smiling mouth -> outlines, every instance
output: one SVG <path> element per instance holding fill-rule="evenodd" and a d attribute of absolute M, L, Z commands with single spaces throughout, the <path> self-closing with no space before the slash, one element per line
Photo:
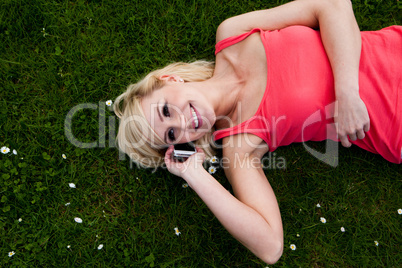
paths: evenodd
<path fill-rule="evenodd" d="M 198 119 L 198 114 L 192 105 L 190 103 L 190 108 L 193 119 L 193 125 L 195 129 L 198 129 L 202 124 L 202 123 L 201 119 Z"/>

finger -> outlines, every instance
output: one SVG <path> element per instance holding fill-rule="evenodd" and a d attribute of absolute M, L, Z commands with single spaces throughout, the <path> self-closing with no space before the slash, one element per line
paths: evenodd
<path fill-rule="evenodd" d="M 196 146 L 196 151 L 198 151 L 189 158 L 194 158 L 198 163 L 198 160 L 200 160 L 204 161 L 205 156 L 204 152 L 201 148 L 197 147 Z"/>
<path fill-rule="evenodd" d="M 165 159 L 164 157 L 165 163 L 166 163 L 170 162 L 172 158 L 172 154 L 174 149 L 173 145 L 169 146 L 169 147 L 165 154 Z"/>
<path fill-rule="evenodd" d="M 365 134 L 363 130 L 359 130 L 358 129 L 357 134 L 358 139 L 364 139 L 365 135 Z"/>
<path fill-rule="evenodd" d="M 365 124 L 363 128 L 365 132 L 368 132 L 370 129 L 370 122 L 366 123 L 368 124 Z"/>
<path fill-rule="evenodd" d="M 171 155 L 174 149 L 174 146 L 172 145 L 170 145 L 165 154 L 166 155 Z"/>
<path fill-rule="evenodd" d="M 357 138 L 355 133 L 351 133 L 353 134 L 349 134 L 349 137 L 351 141 L 355 141 Z"/>
<path fill-rule="evenodd" d="M 346 147 L 350 147 L 351 145 L 351 144 L 348 139 L 347 136 L 344 136 L 340 137 L 340 139 L 342 146 Z"/>
<path fill-rule="evenodd" d="M 201 153 L 205 152 L 199 147 L 196 147 L 196 149 L 197 153 L 203 152 Z"/>

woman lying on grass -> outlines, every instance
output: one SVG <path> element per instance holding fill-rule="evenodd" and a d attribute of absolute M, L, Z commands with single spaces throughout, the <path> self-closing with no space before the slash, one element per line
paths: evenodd
<path fill-rule="evenodd" d="M 230 233 L 257 256 L 267 263 L 274 263 L 280 258 L 283 248 L 283 234 L 281 217 L 276 198 L 259 162 L 264 155 L 280 146 L 296 142 L 331 139 L 338 140 L 346 147 L 354 144 L 366 150 L 381 154 L 386 160 L 401 164 L 402 132 L 402 98 L 401 67 L 402 27 L 396 26 L 373 32 L 360 32 L 354 17 L 351 4 L 348 0 L 298 0 L 272 9 L 252 12 L 225 20 L 217 29 L 216 59 L 215 64 L 203 61 L 173 64 L 149 74 L 142 80 L 130 86 L 115 102 L 115 112 L 121 119 L 118 137 L 119 147 L 138 163 L 152 168 L 164 162 L 170 172 L 183 178 L 200 197 Z M 213 140 L 221 140 L 225 173 L 233 188 L 235 198 L 203 168 L 204 154 L 211 157 Z M 172 158 L 173 144 L 193 141 L 198 145 L 197 152 L 184 163 L 175 162 Z"/>

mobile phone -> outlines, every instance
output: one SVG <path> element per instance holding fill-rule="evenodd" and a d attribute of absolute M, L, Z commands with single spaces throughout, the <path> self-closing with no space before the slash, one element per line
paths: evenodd
<path fill-rule="evenodd" d="M 177 161 L 182 162 L 186 161 L 191 155 L 197 152 L 194 144 L 192 143 L 186 143 L 182 144 L 178 144 L 174 145 L 173 158 L 174 159 Z"/>

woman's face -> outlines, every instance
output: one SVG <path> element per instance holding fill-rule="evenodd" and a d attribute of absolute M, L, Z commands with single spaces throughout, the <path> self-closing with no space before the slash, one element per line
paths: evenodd
<path fill-rule="evenodd" d="M 145 117 L 158 136 L 167 144 L 173 144 L 184 143 L 197 140 L 209 132 L 215 122 L 215 114 L 211 106 L 204 96 L 191 87 L 186 83 L 175 81 L 167 81 L 165 86 L 160 89 L 156 90 L 151 94 L 143 99 L 141 104 Z"/>

